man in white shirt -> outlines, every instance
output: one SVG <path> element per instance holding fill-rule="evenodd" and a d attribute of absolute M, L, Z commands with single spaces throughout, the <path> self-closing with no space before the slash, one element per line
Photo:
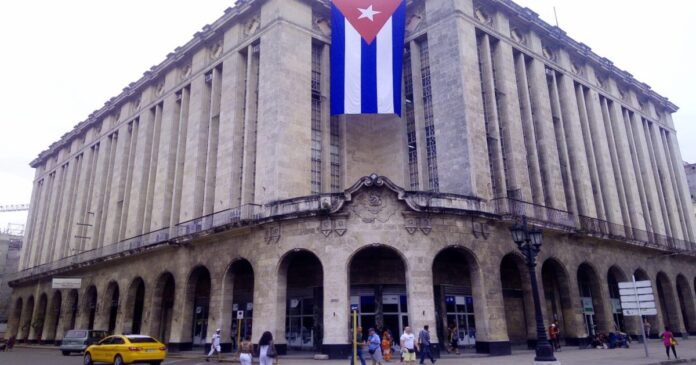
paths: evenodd
<path fill-rule="evenodd" d="M 215 334 L 213 335 L 212 339 L 211 348 L 209 353 L 205 360 L 208 362 L 210 357 L 216 352 L 218 361 L 219 363 L 221 360 L 220 355 L 221 357 L 221 349 L 220 345 L 221 335 L 220 336 L 221 330 L 217 329 Z"/>
<path fill-rule="evenodd" d="M 400 343 L 403 359 L 406 364 L 413 364 L 416 360 L 416 356 L 417 346 L 415 342 L 415 336 L 412 332 L 410 327 L 404 327 L 404 332 L 400 339 Z"/>

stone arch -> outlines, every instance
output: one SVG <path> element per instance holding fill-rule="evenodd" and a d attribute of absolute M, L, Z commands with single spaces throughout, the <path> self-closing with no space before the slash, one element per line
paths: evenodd
<path fill-rule="evenodd" d="M 131 281 L 127 293 L 125 304 L 124 319 L 123 318 L 124 326 L 124 333 L 140 334 L 142 329 L 143 316 L 145 297 L 145 283 L 142 277 L 138 276 Z"/>
<path fill-rule="evenodd" d="M 22 297 L 19 297 L 15 300 L 11 318 L 10 316 L 8 325 L 10 329 L 9 336 L 7 337 L 15 337 L 15 338 L 19 337 L 20 330 L 21 324 L 21 319 L 23 307 L 24 302 Z"/>
<path fill-rule="evenodd" d="M 40 342 L 43 340 L 42 336 L 43 332 L 46 322 L 46 315 L 48 304 L 48 297 L 45 292 L 40 295 L 37 309 L 31 324 L 30 335 L 30 340 L 34 339 Z"/>
<path fill-rule="evenodd" d="M 670 327 L 671 331 L 678 335 L 681 331 L 681 325 L 678 310 L 677 298 L 675 294 L 669 278 L 664 272 L 660 271 L 656 277 L 657 296 L 660 303 L 660 308 L 665 328 L 666 327 Z M 662 329 L 658 329 L 660 332 Z"/>
<path fill-rule="evenodd" d="M 441 250 L 435 255 L 432 266 L 436 317 L 436 329 L 443 344 L 448 341 L 451 345 L 453 341 L 451 334 L 456 335 L 456 343 L 458 347 L 476 346 L 477 319 L 483 319 L 485 315 L 484 309 L 477 303 L 484 300 L 485 296 L 480 265 L 476 256 L 471 250 L 461 246 L 450 246 Z"/>
<path fill-rule="evenodd" d="M 232 341 L 232 350 L 236 351 L 238 344 L 242 339 L 252 336 L 253 299 L 254 295 L 254 270 L 250 261 L 244 258 L 237 258 L 231 262 L 227 269 L 223 280 L 222 297 L 222 312 L 220 316 L 222 325 L 225 331 L 229 331 Z M 237 321 L 236 312 L 243 311 L 243 319 Z M 240 338 L 236 337 L 238 332 Z"/>
<path fill-rule="evenodd" d="M 324 271 L 323 264 L 318 256 L 312 251 L 305 249 L 295 249 L 282 256 L 278 268 L 278 303 L 284 303 L 286 310 L 279 312 L 285 314 L 280 323 L 285 324 L 278 327 L 281 331 L 273 336 L 279 335 L 287 340 L 287 347 L 299 350 L 317 350 L 321 348 L 323 337 L 323 289 Z"/>
<path fill-rule="evenodd" d="M 617 329 L 623 332 L 627 332 L 628 326 L 627 320 L 623 315 L 621 308 L 620 301 L 619 282 L 624 282 L 629 281 L 628 277 L 620 267 L 612 265 L 607 272 L 607 280 L 609 292 L 609 299 L 611 302 L 613 324 L 612 329 Z M 633 329 L 634 326 L 630 327 Z"/>
<path fill-rule="evenodd" d="M 541 266 L 541 279 L 543 290 L 543 300 L 547 315 L 546 320 L 550 322 L 557 322 L 561 335 L 567 342 L 569 336 L 578 336 L 583 332 L 578 324 L 574 321 L 575 311 L 576 307 L 573 302 L 571 290 L 570 276 L 565 266 L 556 258 L 550 257 L 545 260 Z"/>
<path fill-rule="evenodd" d="M 62 294 L 60 290 L 55 290 L 53 294 L 50 302 L 50 306 L 47 312 L 46 319 L 46 329 L 43 337 L 48 341 L 55 341 L 58 330 L 61 317 L 62 299 Z"/>
<path fill-rule="evenodd" d="M 76 325 L 77 318 L 79 305 L 79 294 L 77 289 L 71 289 L 67 295 L 67 302 L 65 307 L 67 311 L 67 319 L 63 321 L 63 332 L 71 329 L 75 329 Z"/>
<path fill-rule="evenodd" d="M 183 319 L 183 332 L 184 341 L 191 341 L 193 346 L 204 346 L 208 328 L 208 324 L 211 290 L 211 277 L 210 272 L 206 266 L 202 265 L 197 265 L 191 271 L 188 277 L 186 288 L 186 298 Z"/>
<path fill-rule="evenodd" d="M 167 271 L 159 275 L 154 288 L 153 301 L 150 317 L 150 334 L 154 336 L 164 343 L 169 343 L 170 336 L 171 332 L 176 290 L 174 275 L 171 272 Z"/>
<path fill-rule="evenodd" d="M 646 271 L 645 270 L 641 268 L 637 268 L 634 272 L 635 280 L 637 281 L 650 280 L 650 278 Z"/>
<path fill-rule="evenodd" d="M 27 303 L 25 308 L 23 308 L 23 314 L 21 315 L 20 326 L 20 334 L 19 338 L 25 341 L 29 339 L 30 332 L 33 316 L 35 303 L 34 296 L 32 295 L 27 299 Z"/>
<path fill-rule="evenodd" d="M 105 297 L 104 308 L 107 314 L 108 321 L 107 324 L 107 333 L 114 334 L 116 330 L 118 315 L 119 311 L 120 295 L 120 291 L 118 283 L 115 281 L 111 281 L 108 285 L 105 293 Z"/>
<path fill-rule="evenodd" d="M 536 339 L 534 306 L 528 269 L 523 258 L 517 252 L 511 252 L 501 258 L 500 267 L 500 279 L 505 311 L 507 331 L 508 337 L 512 345 L 517 345 L 521 344 L 528 345 L 530 340 Z"/>
<path fill-rule="evenodd" d="M 600 278 L 592 264 L 584 262 L 578 266 L 577 273 L 577 282 L 582 305 L 583 315 L 587 332 L 591 334 L 595 334 L 599 332 L 608 332 L 614 329 L 610 322 L 611 318 L 609 313 L 605 313 L 604 296 L 600 282 Z"/>
<path fill-rule="evenodd" d="M 685 331 L 690 334 L 692 333 L 696 333 L 696 308 L 690 286 L 687 279 L 683 274 L 679 274 L 676 281 L 677 287 L 677 292 Z"/>
<path fill-rule="evenodd" d="M 87 329 L 95 329 L 95 323 L 96 319 L 98 294 L 97 289 L 95 285 L 92 285 L 87 288 L 85 295 L 84 306 L 84 313 L 87 317 L 86 319 Z"/>

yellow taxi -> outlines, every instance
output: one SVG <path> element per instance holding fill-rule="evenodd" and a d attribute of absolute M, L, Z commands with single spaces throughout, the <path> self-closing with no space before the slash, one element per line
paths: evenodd
<path fill-rule="evenodd" d="M 85 350 L 84 359 L 84 365 L 92 365 L 95 363 L 106 363 L 118 365 L 137 363 L 148 363 L 152 365 L 159 365 L 166 357 L 167 353 L 167 349 L 165 345 L 152 337 L 143 335 L 113 335 L 105 338 L 97 343 L 90 346 Z"/>

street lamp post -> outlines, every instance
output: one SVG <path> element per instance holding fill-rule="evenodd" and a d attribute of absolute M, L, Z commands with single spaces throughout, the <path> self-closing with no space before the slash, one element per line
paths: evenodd
<path fill-rule="evenodd" d="M 540 251 L 542 240 L 542 234 L 541 230 L 528 226 L 526 217 L 523 216 L 521 222 L 515 223 L 510 230 L 512 235 L 513 241 L 517 244 L 518 248 L 525 256 L 530 278 L 534 303 L 536 321 L 537 339 L 535 351 L 536 355 L 534 360 L 536 364 L 559 364 L 555 357 L 553 348 L 547 337 L 541 309 L 540 299 L 537 281 L 535 272 L 536 262 L 536 258 Z"/>

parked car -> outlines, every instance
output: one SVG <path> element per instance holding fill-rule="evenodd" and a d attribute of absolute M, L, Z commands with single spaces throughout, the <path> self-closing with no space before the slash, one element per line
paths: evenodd
<path fill-rule="evenodd" d="M 136 363 L 148 363 L 152 365 L 160 365 L 167 355 L 167 349 L 165 345 L 152 337 L 143 335 L 113 335 L 105 338 L 99 342 L 88 347 L 85 351 L 83 365 L 92 365 L 95 363 L 107 363 L 116 365 L 120 365 Z"/>
<path fill-rule="evenodd" d="M 102 330 L 73 329 L 75 330 L 68 330 L 64 336 L 60 346 L 60 350 L 63 355 L 67 356 L 74 352 L 82 353 L 89 346 L 100 341 L 107 336 L 107 332 Z"/>

